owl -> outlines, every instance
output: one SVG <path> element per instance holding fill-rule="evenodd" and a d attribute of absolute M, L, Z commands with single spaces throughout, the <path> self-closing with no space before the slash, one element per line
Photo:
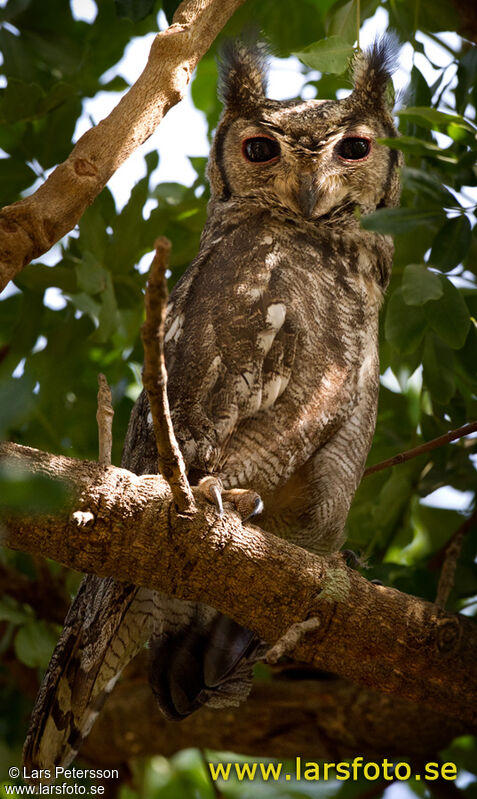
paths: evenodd
<path fill-rule="evenodd" d="M 266 57 L 260 44 L 228 43 L 220 62 L 220 93 L 225 107 L 215 135 L 208 166 L 211 196 L 199 253 L 171 294 L 166 320 L 165 348 L 171 416 L 192 485 L 222 512 L 223 502 L 230 503 L 245 521 L 252 515 L 263 529 L 316 553 L 336 552 L 343 543 L 346 516 L 361 476 L 374 431 L 379 384 L 378 313 L 390 275 L 393 248 L 390 238 L 362 229 L 359 216 L 399 203 L 399 153 L 379 141 L 397 135 L 388 101 L 387 89 L 396 44 L 388 37 L 354 58 L 352 92 L 342 100 L 315 99 L 279 102 L 266 97 Z M 219 707 L 240 703 L 249 691 L 251 666 L 267 647 L 253 633 L 208 606 L 179 600 L 145 588 L 87 576 L 66 618 L 64 629 L 36 703 L 23 754 L 27 767 L 43 768 L 70 763 L 126 663 L 149 641 L 151 687 L 166 717 L 180 720 L 204 704 Z M 132 411 L 121 465 L 139 475 L 157 472 L 157 452 L 147 397 L 143 392 Z"/>

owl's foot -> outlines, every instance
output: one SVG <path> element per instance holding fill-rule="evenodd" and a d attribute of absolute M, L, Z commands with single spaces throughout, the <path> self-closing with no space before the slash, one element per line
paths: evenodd
<path fill-rule="evenodd" d="M 263 502 L 260 496 L 255 492 L 249 489 L 236 489 L 224 490 L 222 482 L 218 477 L 210 475 L 202 479 L 197 487 L 200 493 L 209 501 L 213 503 L 216 507 L 220 516 L 224 513 L 223 502 L 231 503 L 242 518 L 244 523 L 253 517 L 260 514 L 263 510 Z"/>

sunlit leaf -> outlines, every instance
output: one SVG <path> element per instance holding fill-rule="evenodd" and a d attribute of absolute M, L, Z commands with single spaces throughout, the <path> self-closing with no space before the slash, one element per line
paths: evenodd
<path fill-rule="evenodd" d="M 353 47 L 346 40 L 339 36 L 333 35 L 326 39 L 314 43 L 302 51 L 293 53 L 297 57 L 304 63 L 311 68 L 327 73 L 340 74 L 344 72 L 348 66 L 349 60 L 353 53 Z"/>
<path fill-rule="evenodd" d="M 439 129 L 444 128 L 451 124 L 460 126 L 474 133 L 477 133 L 477 129 L 467 120 L 462 116 L 441 111 L 434 108 L 424 107 L 407 107 L 397 112 L 400 117 L 408 119 L 431 129 L 435 128 Z"/>
<path fill-rule="evenodd" d="M 440 147 L 432 141 L 404 135 L 397 138 L 379 138 L 378 142 L 383 144 L 392 149 L 401 150 L 403 153 L 416 156 L 421 156 L 452 164 L 457 164 L 458 160 L 457 156 L 452 151 Z"/>
<path fill-rule="evenodd" d="M 443 214 L 435 209 L 424 210 L 417 210 L 409 208 L 384 208 L 361 217 L 361 223 L 363 228 L 381 233 L 398 234 L 407 233 L 422 225 L 436 224 L 443 219 Z"/>

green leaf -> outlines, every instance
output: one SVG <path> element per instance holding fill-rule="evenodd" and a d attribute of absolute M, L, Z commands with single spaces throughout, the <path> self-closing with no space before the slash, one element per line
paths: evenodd
<path fill-rule="evenodd" d="M 372 513 L 374 522 L 380 530 L 385 530 L 391 528 L 398 522 L 403 511 L 410 499 L 412 490 L 411 482 L 409 476 L 406 471 L 398 468 L 393 468 L 389 477 L 382 489 L 377 499 Z"/>
<path fill-rule="evenodd" d="M 69 296 L 75 308 L 76 308 L 83 313 L 89 315 L 94 322 L 97 323 L 100 310 L 99 298 L 93 299 L 90 294 L 83 292 L 73 293 Z"/>
<path fill-rule="evenodd" d="M 329 10 L 326 17 L 327 36 L 332 36 L 336 35 L 341 37 L 346 41 L 352 45 L 357 39 L 357 0 L 337 0 Z"/>
<path fill-rule="evenodd" d="M 128 89 L 130 85 L 125 78 L 119 75 L 117 75 L 106 83 L 102 83 L 101 87 L 103 91 L 123 92 Z"/>
<path fill-rule="evenodd" d="M 154 150 L 144 155 L 147 171 L 147 175 L 150 176 L 154 170 L 158 167 L 159 161 L 159 154 L 157 150 Z"/>
<path fill-rule="evenodd" d="M 454 357 L 452 350 L 439 338 L 433 335 L 427 335 L 423 353 L 423 380 L 430 392 L 433 398 L 440 404 L 447 404 L 452 398 L 455 392 Z"/>
<path fill-rule="evenodd" d="M 410 155 L 432 158 L 445 163 L 457 164 L 458 158 L 454 153 L 448 149 L 443 149 L 432 141 L 428 141 L 410 136 L 400 136 L 396 138 L 377 138 L 378 143 L 383 144 L 392 149 L 396 149 Z"/>
<path fill-rule="evenodd" d="M 446 113 L 433 108 L 423 107 L 408 107 L 397 112 L 400 118 L 404 118 L 430 129 L 446 129 L 449 124 L 460 126 L 473 133 L 477 133 L 477 129 L 468 121 L 463 117 L 459 115 Z"/>
<path fill-rule="evenodd" d="M 15 624 L 22 624 L 30 618 L 31 618 L 31 611 L 29 611 L 20 605 L 16 600 L 9 596 L 5 596 L 0 599 L 0 621 L 6 621 Z"/>
<path fill-rule="evenodd" d="M 167 19 L 169 25 L 172 24 L 172 19 L 175 12 L 180 4 L 181 0 L 162 0 L 162 7 Z"/>
<path fill-rule="evenodd" d="M 41 514 L 53 512 L 61 508 L 65 501 L 66 495 L 65 484 L 57 480 L 40 475 L 32 474 L 20 468 L 15 460 L 4 459 L 0 464 L 0 506 L 3 512 Z"/>
<path fill-rule="evenodd" d="M 45 115 L 42 120 L 42 128 L 37 137 L 38 143 L 34 145 L 37 150 L 37 158 L 45 170 L 66 159 L 70 152 L 72 147 L 71 141 L 77 121 L 81 113 L 82 106 L 81 99 L 76 96 L 72 96 Z M 57 132 L 61 130 L 61 136 Z"/>
<path fill-rule="evenodd" d="M 347 69 L 349 60 L 353 53 L 353 47 L 344 39 L 340 36 L 334 35 L 326 39 L 313 43 L 300 52 L 291 53 L 308 66 L 321 72 L 336 74 L 341 74 Z"/>
<path fill-rule="evenodd" d="M 17 159 L 11 158 L 0 158 L 0 171 L 1 175 L 0 192 L 0 205 L 9 204 L 13 203 L 18 197 L 19 193 L 30 186 L 36 179 L 36 174 L 28 165 L 21 162 Z"/>
<path fill-rule="evenodd" d="M 421 106 L 426 106 L 431 104 L 432 97 L 432 93 L 427 82 L 418 68 L 414 65 L 411 71 L 411 80 L 409 90 L 409 95 L 415 103 Z"/>
<path fill-rule="evenodd" d="M 210 131 L 216 126 L 221 112 L 221 104 L 217 95 L 217 65 L 215 60 L 211 58 L 203 58 L 199 63 L 196 74 L 191 86 L 192 99 L 196 107 L 205 113 L 207 117 Z"/>
<path fill-rule="evenodd" d="M 45 96 L 42 88 L 38 84 L 26 82 L 10 77 L 7 86 L 2 95 L 0 106 L 0 122 L 3 124 L 13 123 L 20 120 L 27 120 L 34 119 L 38 114 L 40 105 Z"/>
<path fill-rule="evenodd" d="M 410 167 L 404 167 L 401 172 L 402 183 L 404 191 L 411 191 L 420 198 L 425 200 L 426 204 L 433 203 L 437 208 L 450 207 L 459 207 L 459 202 L 449 190 L 437 179 L 431 174 L 423 169 L 419 169 Z"/>
<path fill-rule="evenodd" d="M 476 84 L 477 72 L 477 47 L 470 47 L 460 60 L 457 72 L 458 84 L 455 90 L 456 106 L 457 111 L 463 114 L 469 101 L 468 94 Z"/>
<path fill-rule="evenodd" d="M 472 241 L 472 228 L 469 219 L 463 213 L 460 216 L 449 219 L 441 228 L 436 235 L 433 243 L 429 260 L 435 266 L 443 271 L 448 271 L 459 265 L 465 258 L 470 248 Z"/>
<path fill-rule="evenodd" d="M 154 10 L 155 0 L 114 0 L 117 15 L 121 18 L 126 18 L 136 22 L 140 21 L 149 15 Z"/>
<path fill-rule="evenodd" d="M 14 644 L 15 653 L 19 660 L 30 668 L 47 668 L 56 643 L 57 637 L 53 632 L 50 626 L 45 621 L 31 621 L 21 627 L 15 635 Z"/>
<path fill-rule="evenodd" d="M 57 287 L 69 293 L 78 291 L 77 281 L 75 271 L 67 265 L 56 265 L 52 267 L 37 262 L 27 266 L 19 273 L 15 279 L 15 285 L 21 288 L 27 288 L 33 291 L 42 292 L 51 287 Z"/>
<path fill-rule="evenodd" d="M 92 340 L 99 343 L 104 343 L 109 339 L 118 326 L 118 312 L 116 299 L 111 274 L 106 271 L 106 287 L 100 296 L 101 304 L 98 317 L 99 325 L 96 331 L 92 336 Z"/>
<path fill-rule="evenodd" d="M 165 200 L 170 205 L 179 205 L 187 192 L 187 187 L 182 185 L 183 184 L 169 182 L 165 182 L 158 185 L 154 191 L 152 196 Z"/>
<path fill-rule="evenodd" d="M 19 14 L 26 10 L 30 4 L 32 0 L 10 0 L 5 7 L 0 8 L 0 22 L 11 21 Z"/>
<path fill-rule="evenodd" d="M 450 280 L 441 276 L 441 282 L 443 293 L 441 298 L 427 302 L 423 307 L 428 324 L 452 349 L 459 349 L 464 345 L 471 323 L 469 311 L 461 293 Z"/>
<path fill-rule="evenodd" d="M 19 378 L 13 378 L 8 381 L 0 382 L 0 406 L 1 410 L 0 419 L 0 439 L 6 439 L 10 438 L 12 431 L 26 422 L 29 418 L 35 405 L 36 398 L 33 393 L 34 383 L 30 375 L 24 374 Z"/>
<path fill-rule="evenodd" d="M 392 295 L 388 303 L 385 321 L 385 331 L 386 339 L 397 349 L 402 353 L 406 353 L 413 352 L 419 345 L 427 328 L 426 319 L 423 310 L 420 306 L 407 305 L 404 300 L 403 289 L 399 288 Z"/>
<path fill-rule="evenodd" d="M 430 2 L 424 2 L 420 4 L 418 17 L 420 29 L 424 31 L 438 32 L 455 30 L 456 26 L 456 17 L 454 7 L 446 0 L 433 0 Z M 415 19 L 414 5 L 412 2 L 409 6 Z"/>
<path fill-rule="evenodd" d="M 361 224 L 363 228 L 384 234 L 398 234 L 407 233 L 417 227 L 424 225 L 429 225 L 438 223 L 443 217 L 443 213 L 432 209 L 392 208 L 383 208 L 369 214 L 361 217 Z"/>
<path fill-rule="evenodd" d="M 77 278 L 78 288 L 85 293 L 92 295 L 96 294 L 104 290 L 107 284 L 107 272 L 102 266 L 95 256 L 90 251 L 85 251 L 82 260 L 77 264 L 75 269 Z"/>
<path fill-rule="evenodd" d="M 429 271 L 425 265 L 417 264 L 411 264 L 405 267 L 402 285 L 403 297 L 406 304 L 412 306 L 420 306 L 431 300 L 439 299 L 443 294 L 443 290 L 439 276 Z"/>

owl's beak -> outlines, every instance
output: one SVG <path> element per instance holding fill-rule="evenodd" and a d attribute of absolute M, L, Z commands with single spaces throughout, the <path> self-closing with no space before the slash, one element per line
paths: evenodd
<path fill-rule="evenodd" d="M 299 181 L 298 190 L 296 196 L 298 205 L 304 216 L 307 218 L 311 217 L 318 199 L 318 190 L 316 185 L 314 173 L 305 173 L 300 176 Z"/>

